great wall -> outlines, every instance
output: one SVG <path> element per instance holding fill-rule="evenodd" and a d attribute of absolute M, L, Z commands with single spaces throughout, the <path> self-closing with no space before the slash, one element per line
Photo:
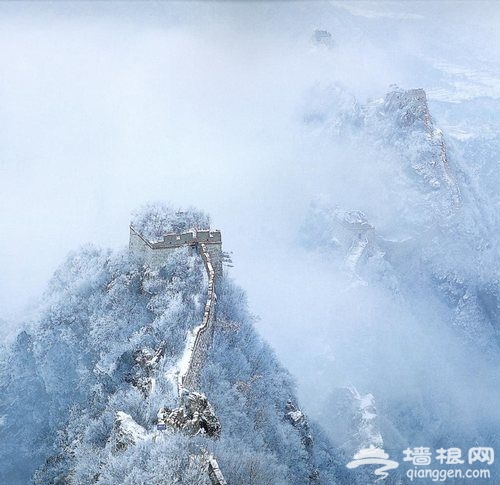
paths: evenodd
<path fill-rule="evenodd" d="M 194 230 L 181 233 L 180 234 L 174 233 L 165 234 L 161 241 L 151 242 L 138 231 L 130 225 L 130 237 L 129 248 L 131 252 L 142 259 L 146 263 L 152 266 L 161 265 L 172 251 L 179 247 L 188 246 L 198 249 L 200 256 L 204 250 L 211 256 L 215 272 L 222 275 L 222 257 L 221 259 L 222 245 L 221 232 L 218 230 Z M 199 249 L 204 245 L 203 251 Z"/>
<path fill-rule="evenodd" d="M 194 340 L 187 364 L 185 369 L 180 370 L 178 378 L 178 389 L 180 394 L 183 389 L 196 389 L 198 386 L 198 376 L 201 369 L 204 353 L 210 348 L 213 337 L 213 323 L 215 316 L 216 295 L 215 290 L 215 272 L 211 261 L 211 257 L 204 242 L 198 245 L 200 255 L 202 259 L 207 273 L 208 281 L 208 293 L 203 318 L 201 325 L 196 328 L 194 336 Z"/>
<path fill-rule="evenodd" d="M 178 394 L 181 395 L 183 389 L 195 390 L 198 385 L 198 376 L 203 360 L 203 356 L 210 346 L 213 335 L 213 322 L 215 318 L 215 307 L 217 298 L 215 290 L 216 280 L 216 275 L 222 276 L 222 240 L 220 231 L 200 230 L 194 230 L 178 234 L 172 233 L 164 235 L 162 241 L 152 243 L 130 225 L 130 237 L 129 248 L 134 255 L 140 258 L 147 264 L 152 266 L 162 264 L 172 251 L 180 247 L 189 246 L 195 248 L 203 261 L 208 280 L 208 293 L 201 324 L 193 330 L 192 338 L 187 340 L 185 350 L 179 366 L 177 380 Z"/>
<path fill-rule="evenodd" d="M 222 240 L 220 231 L 200 230 L 194 230 L 178 234 L 172 233 L 164 235 L 161 241 L 151 242 L 130 225 L 130 235 L 129 248 L 132 254 L 150 266 L 161 265 L 172 252 L 178 248 L 186 246 L 193 247 L 201 257 L 208 279 L 207 298 L 201 323 L 187 337 L 184 351 L 177 367 L 176 381 L 180 407 L 175 410 L 161 409 L 158 414 L 159 420 L 162 424 L 158 429 L 165 429 L 166 423 L 175 426 L 179 426 L 179 420 L 184 419 L 184 425 L 187 429 L 193 420 L 186 420 L 186 409 L 192 408 L 195 415 L 199 414 L 197 407 L 202 403 L 203 411 L 207 412 L 209 419 L 211 413 L 217 422 L 213 423 L 214 437 L 218 436 L 220 427 L 211 407 L 203 394 L 195 392 L 199 386 L 199 381 L 198 377 L 202 367 L 204 359 L 212 343 L 214 331 L 215 309 L 217 299 L 216 292 L 216 277 L 222 275 Z M 209 454 L 206 458 L 207 472 L 212 485 L 228 485 L 214 456 Z"/>
<path fill-rule="evenodd" d="M 203 312 L 201 323 L 187 334 L 184 350 L 173 370 L 165 375 L 177 388 L 179 404 L 175 409 L 163 408 L 158 411 L 157 420 L 157 435 L 152 439 L 162 439 L 162 432 L 168 429 L 180 431 L 190 436 L 202 433 L 211 438 L 218 439 L 221 429 L 219 421 L 205 395 L 199 392 L 199 376 L 211 346 L 214 334 L 214 325 L 216 321 L 217 281 L 222 275 L 222 264 L 229 261 L 222 251 L 221 231 L 201 230 L 192 230 L 187 232 L 165 234 L 160 241 L 150 241 L 131 226 L 129 247 L 132 254 L 144 264 L 150 267 L 161 266 L 172 253 L 178 248 L 187 246 L 193 248 L 201 258 L 207 275 L 207 297 Z M 301 411 L 289 401 L 285 408 L 284 416 L 300 433 L 302 442 L 310 454 L 313 441 L 307 420 Z M 202 448 L 200 452 L 207 476 L 212 485 L 228 485 L 215 457 Z M 148 433 L 136 424 L 130 416 L 121 412 L 117 413 L 118 433 L 120 432 L 120 423 L 127 423 L 131 431 L 128 435 L 139 435 Z M 152 370 L 157 364 L 163 354 L 164 342 L 159 349 L 147 355 L 138 354 L 138 362 L 142 362 Z M 154 378 L 150 375 L 140 389 L 147 395 L 155 389 Z M 356 220 L 354 224 L 356 230 L 366 233 L 371 226 L 363 221 Z M 125 436 L 122 440 L 126 443 L 139 441 L 135 436 L 129 439 Z M 316 476 L 316 471 L 311 467 L 311 477 Z M 346 225 L 353 229 L 352 221 L 347 221 Z"/>

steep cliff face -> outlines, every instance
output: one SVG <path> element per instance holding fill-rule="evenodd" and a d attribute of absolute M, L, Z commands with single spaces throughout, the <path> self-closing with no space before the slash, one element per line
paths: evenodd
<path fill-rule="evenodd" d="M 287 401 L 295 400 L 293 381 L 254 331 L 242 291 L 226 278 L 218 282 L 218 308 L 214 342 L 200 371 L 198 392 L 190 391 L 179 401 L 175 371 L 182 356 L 188 333 L 201 323 L 208 285 L 201 256 L 187 247 L 174 250 L 160 267 L 150 268 L 124 252 L 114 252 L 88 247 L 71 254 L 52 278 L 39 319 L 28 326 L 19 336 L 3 361 L 1 404 L 2 422 L 0 452 L 2 456 L 1 483 L 27 483 L 33 476 L 36 483 L 107 483 L 210 483 L 209 471 L 210 457 L 215 456 L 224 476 L 229 483 L 325 483 L 335 483 L 334 454 L 320 432 L 310 431 L 314 444 L 304 442 L 302 430 L 285 419 Z M 155 207 L 142 212 L 134 222 L 152 237 L 173 229 L 185 230 L 196 224 L 206 225 L 208 218 L 198 213 L 175 213 L 167 208 Z M 171 410 L 160 418 L 171 426 L 159 426 L 159 410 Z"/>
<path fill-rule="evenodd" d="M 443 204 L 442 209 L 448 214 L 461 205 L 461 196 L 455 175 L 451 169 L 442 130 L 435 126 L 429 110 L 425 91 L 421 89 L 413 89 L 405 91 L 398 90 L 388 93 L 382 103 L 365 107 L 366 126 L 373 131 L 375 135 L 383 133 L 386 142 L 396 149 L 400 155 L 408 160 L 409 167 L 419 176 L 426 187 L 435 190 L 441 189 L 439 199 L 433 199 Z"/>

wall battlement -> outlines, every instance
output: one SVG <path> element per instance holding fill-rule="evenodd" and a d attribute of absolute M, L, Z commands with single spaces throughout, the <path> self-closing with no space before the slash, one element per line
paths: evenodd
<path fill-rule="evenodd" d="M 194 230 L 179 234 L 170 233 L 163 236 L 163 241 L 151 244 L 153 248 L 170 247 L 177 247 L 185 245 L 191 245 L 199 243 L 212 244 L 221 244 L 221 232 L 218 230 L 213 231 L 207 230 L 202 230 L 196 231 Z"/>
<path fill-rule="evenodd" d="M 193 230 L 181 233 L 168 233 L 163 236 L 163 240 L 154 242 L 150 241 L 136 230 L 133 226 L 130 226 L 130 231 L 129 250 L 137 257 L 143 259 L 145 263 L 154 266 L 161 265 L 172 251 L 180 247 L 189 246 L 199 250 L 199 245 L 204 244 L 212 260 L 216 274 L 222 274 L 222 238 L 220 230 Z"/>

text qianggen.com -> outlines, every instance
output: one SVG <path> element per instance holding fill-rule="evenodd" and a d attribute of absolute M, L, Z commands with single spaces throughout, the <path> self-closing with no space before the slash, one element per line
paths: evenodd
<path fill-rule="evenodd" d="M 469 469 L 465 470 L 457 469 L 422 469 L 417 468 L 413 469 L 406 470 L 406 475 L 409 480 L 412 481 L 420 479 L 429 479 L 435 482 L 443 482 L 450 479 L 489 479 L 491 475 L 489 469 Z"/>

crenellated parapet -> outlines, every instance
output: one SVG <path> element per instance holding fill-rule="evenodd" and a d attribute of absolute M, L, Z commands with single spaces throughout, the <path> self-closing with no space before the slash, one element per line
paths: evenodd
<path fill-rule="evenodd" d="M 146 263 L 153 266 L 161 265 L 172 251 L 180 247 L 192 247 L 197 250 L 201 255 L 200 248 L 201 244 L 205 245 L 205 250 L 210 256 L 216 274 L 222 274 L 222 238 L 220 230 L 192 230 L 181 233 L 170 233 L 163 235 L 162 240 L 156 241 L 150 241 L 132 226 L 130 226 L 130 232 L 129 249 L 135 256 L 141 259 Z"/>

